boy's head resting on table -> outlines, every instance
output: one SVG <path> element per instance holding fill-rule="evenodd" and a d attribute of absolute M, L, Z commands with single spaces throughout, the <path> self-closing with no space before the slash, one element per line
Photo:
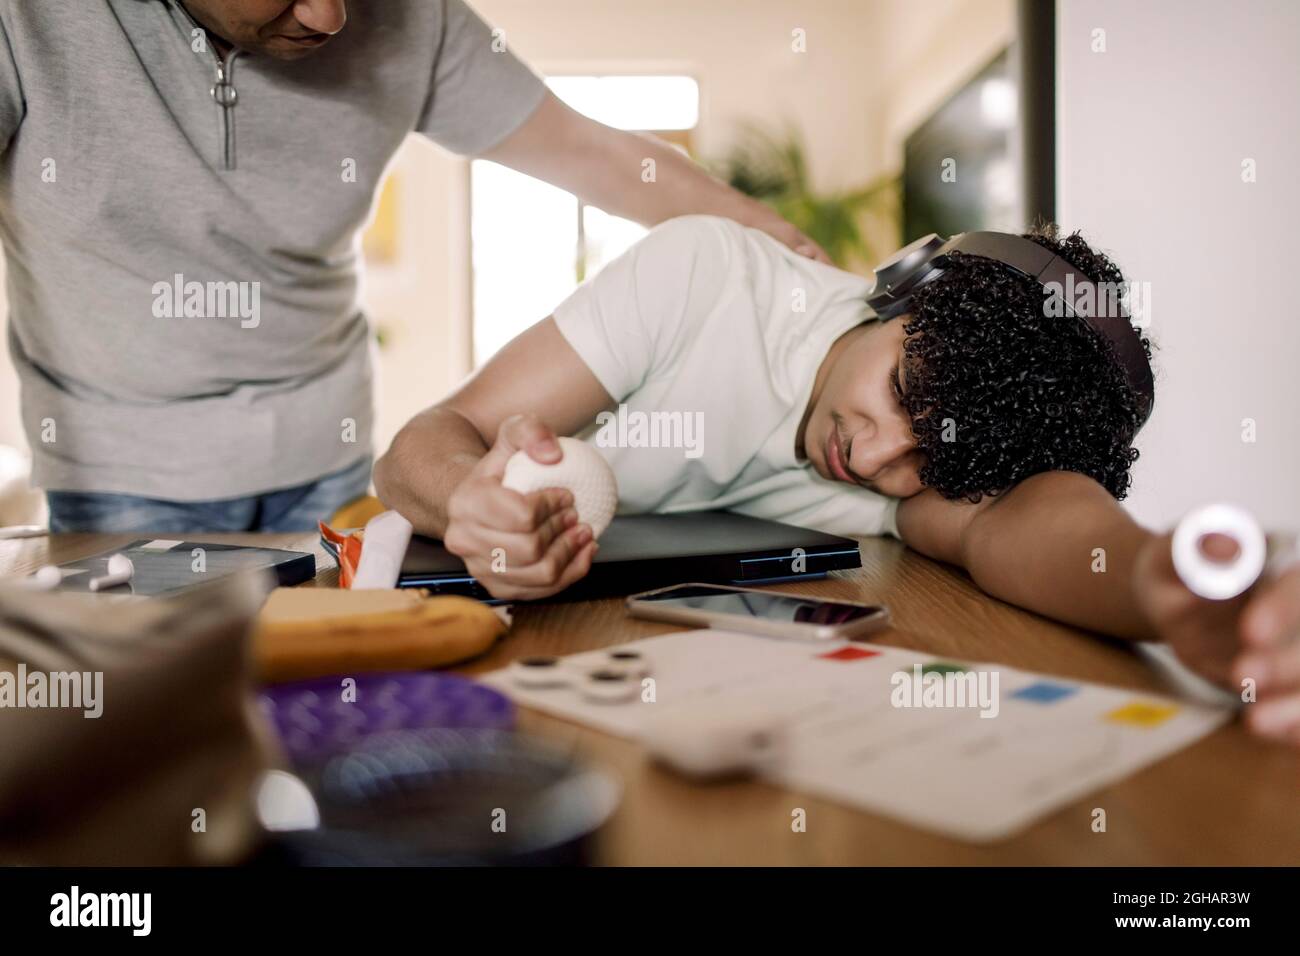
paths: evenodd
<path fill-rule="evenodd" d="M 1136 452 L 1131 445 L 1147 406 L 1130 383 L 1113 344 L 1083 319 L 1049 308 L 1051 294 L 1040 282 L 997 260 L 958 251 L 947 254 L 944 269 L 883 318 L 873 310 L 873 280 L 796 255 L 756 230 L 716 217 L 687 216 L 661 224 L 557 306 L 553 315 L 512 340 L 456 392 L 405 427 L 375 470 L 376 488 L 422 532 L 439 537 L 474 570 L 497 551 L 530 570 L 574 522 L 567 498 L 539 502 L 501 488 L 503 463 L 520 448 L 544 465 L 562 458 L 555 435 L 577 435 L 595 446 L 617 475 L 620 513 L 659 513 L 722 509 L 855 538 L 902 533 L 896 518 L 905 499 L 980 507 L 1025 479 L 1046 472 L 1071 472 L 1092 479 L 1112 500 L 1125 496 Z M 1091 281 L 1122 289 L 1121 270 L 1080 238 L 1042 229 L 1023 238 L 1050 251 Z M 580 577 L 594 552 L 580 522 L 558 557 Z M 554 593 L 564 575 L 513 571 L 527 597 Z M 636 426 L 660 421 L 692 422 L 690 453 L 670 437 Z M 931 502 L 919 526 L 955 528 L 969 519 L 970 508 L 942 517 Z M 515 594 L 498 571 L 489 586 Z"/>
<path fill-rule="evenodd" d="M 907 498 L 928 487 L 951 499 L 978 500 L 1005 490 L 1027 476 L 1050 470 L 1070 470 L 1090 476 L 1117 498 L 1125 497 L 1136 452 L 1131 443 L 1142 420 L 1141 403 L 1103 336 L 1076 318 L 1049 316 L 1042 285 L 993 260 L 968 254 L 914 295 L 909 313 L 889 321 L 864 323 L 834 342 L 823 368 L 824 384 L 809 408 L 801 439 L 801 452 L 823 478 L 852 482 L 890 497 Z M 1094 282 L 1123 284 L 1120 268 L 1075 234 L 1061 240 L 1052 228 L 1024 236 L 1055 252 Z"/>

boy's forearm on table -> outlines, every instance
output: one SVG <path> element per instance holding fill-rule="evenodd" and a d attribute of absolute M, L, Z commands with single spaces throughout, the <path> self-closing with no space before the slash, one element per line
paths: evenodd
<path fill-rule="evenodd" d="M 475 427 L 462 416 L 451 410 L 436 408 L 422 413 L 406 425 L 396 437 L 388 452 L 375 464 L 374 479 L 377 492 L 386 506 L 398 511 L 411 521 L 418 533 L 441 537 L 447 526 L 447 504 L 451 494 L 487 451 L 487 446 Z"/>
<path fill-rule="evenodd" d="M 1127 639 L 1148 640 L 1155 636 L 1150 624 L 1138 605 L 1132 583 L 1138 552 L 1152 534 L 1138 525 L 1101 486 L 1081 476 L 1056 473 L 1028 479 L 983 510 L 971 521 L 961 542 L 962 564 L 985 593 L 1065 623 Z"/>

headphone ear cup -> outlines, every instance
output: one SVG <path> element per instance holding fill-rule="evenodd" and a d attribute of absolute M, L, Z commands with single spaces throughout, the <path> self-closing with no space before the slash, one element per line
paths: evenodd
<path fill-rule="evenodd" d="M 945 272 L 944 260 L 939 259 L 925 263 L 910 275 L 904 277 L 898 285 L 891 286 L 877 295 L 869 296 L 867 302 L 879 319 L 885 320 L 894 318 L 909 311 L 911 307 L 911 301 L 916 292 L 936 279 Z"/>
<path fill-rule="evenodd" d="M 913 291 L 926 281 L 933 277 L 932 261 L 947 241 L 938 235 L 933 233 L 915 240 L 878 265 L 875 271 L 876 283 L 873 293 L 866 301 L 881 319 L 892 318 L 906 311 L 908 302 Z"/>
<path fill-rule="evenodd" d="M 895 298 L 883 292 L 880 297 L 869 297 L 867 301 L 868 307 L 872 309 L 879 321 L 887 321 L 897 317 L 906 311 L 910 300 L 910 295 L 899 298 Z"/>

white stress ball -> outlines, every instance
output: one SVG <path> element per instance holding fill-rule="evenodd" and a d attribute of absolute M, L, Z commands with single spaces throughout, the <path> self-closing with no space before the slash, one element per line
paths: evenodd
<path fill-rule="evenodd" d="M 559 437 L 558 441 L 562 452 L 562 459 L 556 464 L 539 464 L 523 450 L 515 452 L 507 462 L 502 481 L 504 487 L 525 494 L 547 488 L 564 488 L 572 492 L 579 521 L 590 525 L 594 538 L 599 538 L 611 521 L 618 504 L 617 484 L 613 470 L 601 455 L 586 442 L 570 437 Z"/>

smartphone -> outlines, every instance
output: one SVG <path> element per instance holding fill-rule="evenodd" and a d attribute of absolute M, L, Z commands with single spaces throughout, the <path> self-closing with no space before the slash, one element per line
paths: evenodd
<path fill-rule="evenodd" d="M 814 640 L 854 639 L 886 627 L 890 620 L 888 609 L 883 606 L 828 600 L 729 586 L 693 583 L 649 591 L 627 598 L 627 607 L 632 616 L 678 624 L 695 625 L 775 637 Z"/>

